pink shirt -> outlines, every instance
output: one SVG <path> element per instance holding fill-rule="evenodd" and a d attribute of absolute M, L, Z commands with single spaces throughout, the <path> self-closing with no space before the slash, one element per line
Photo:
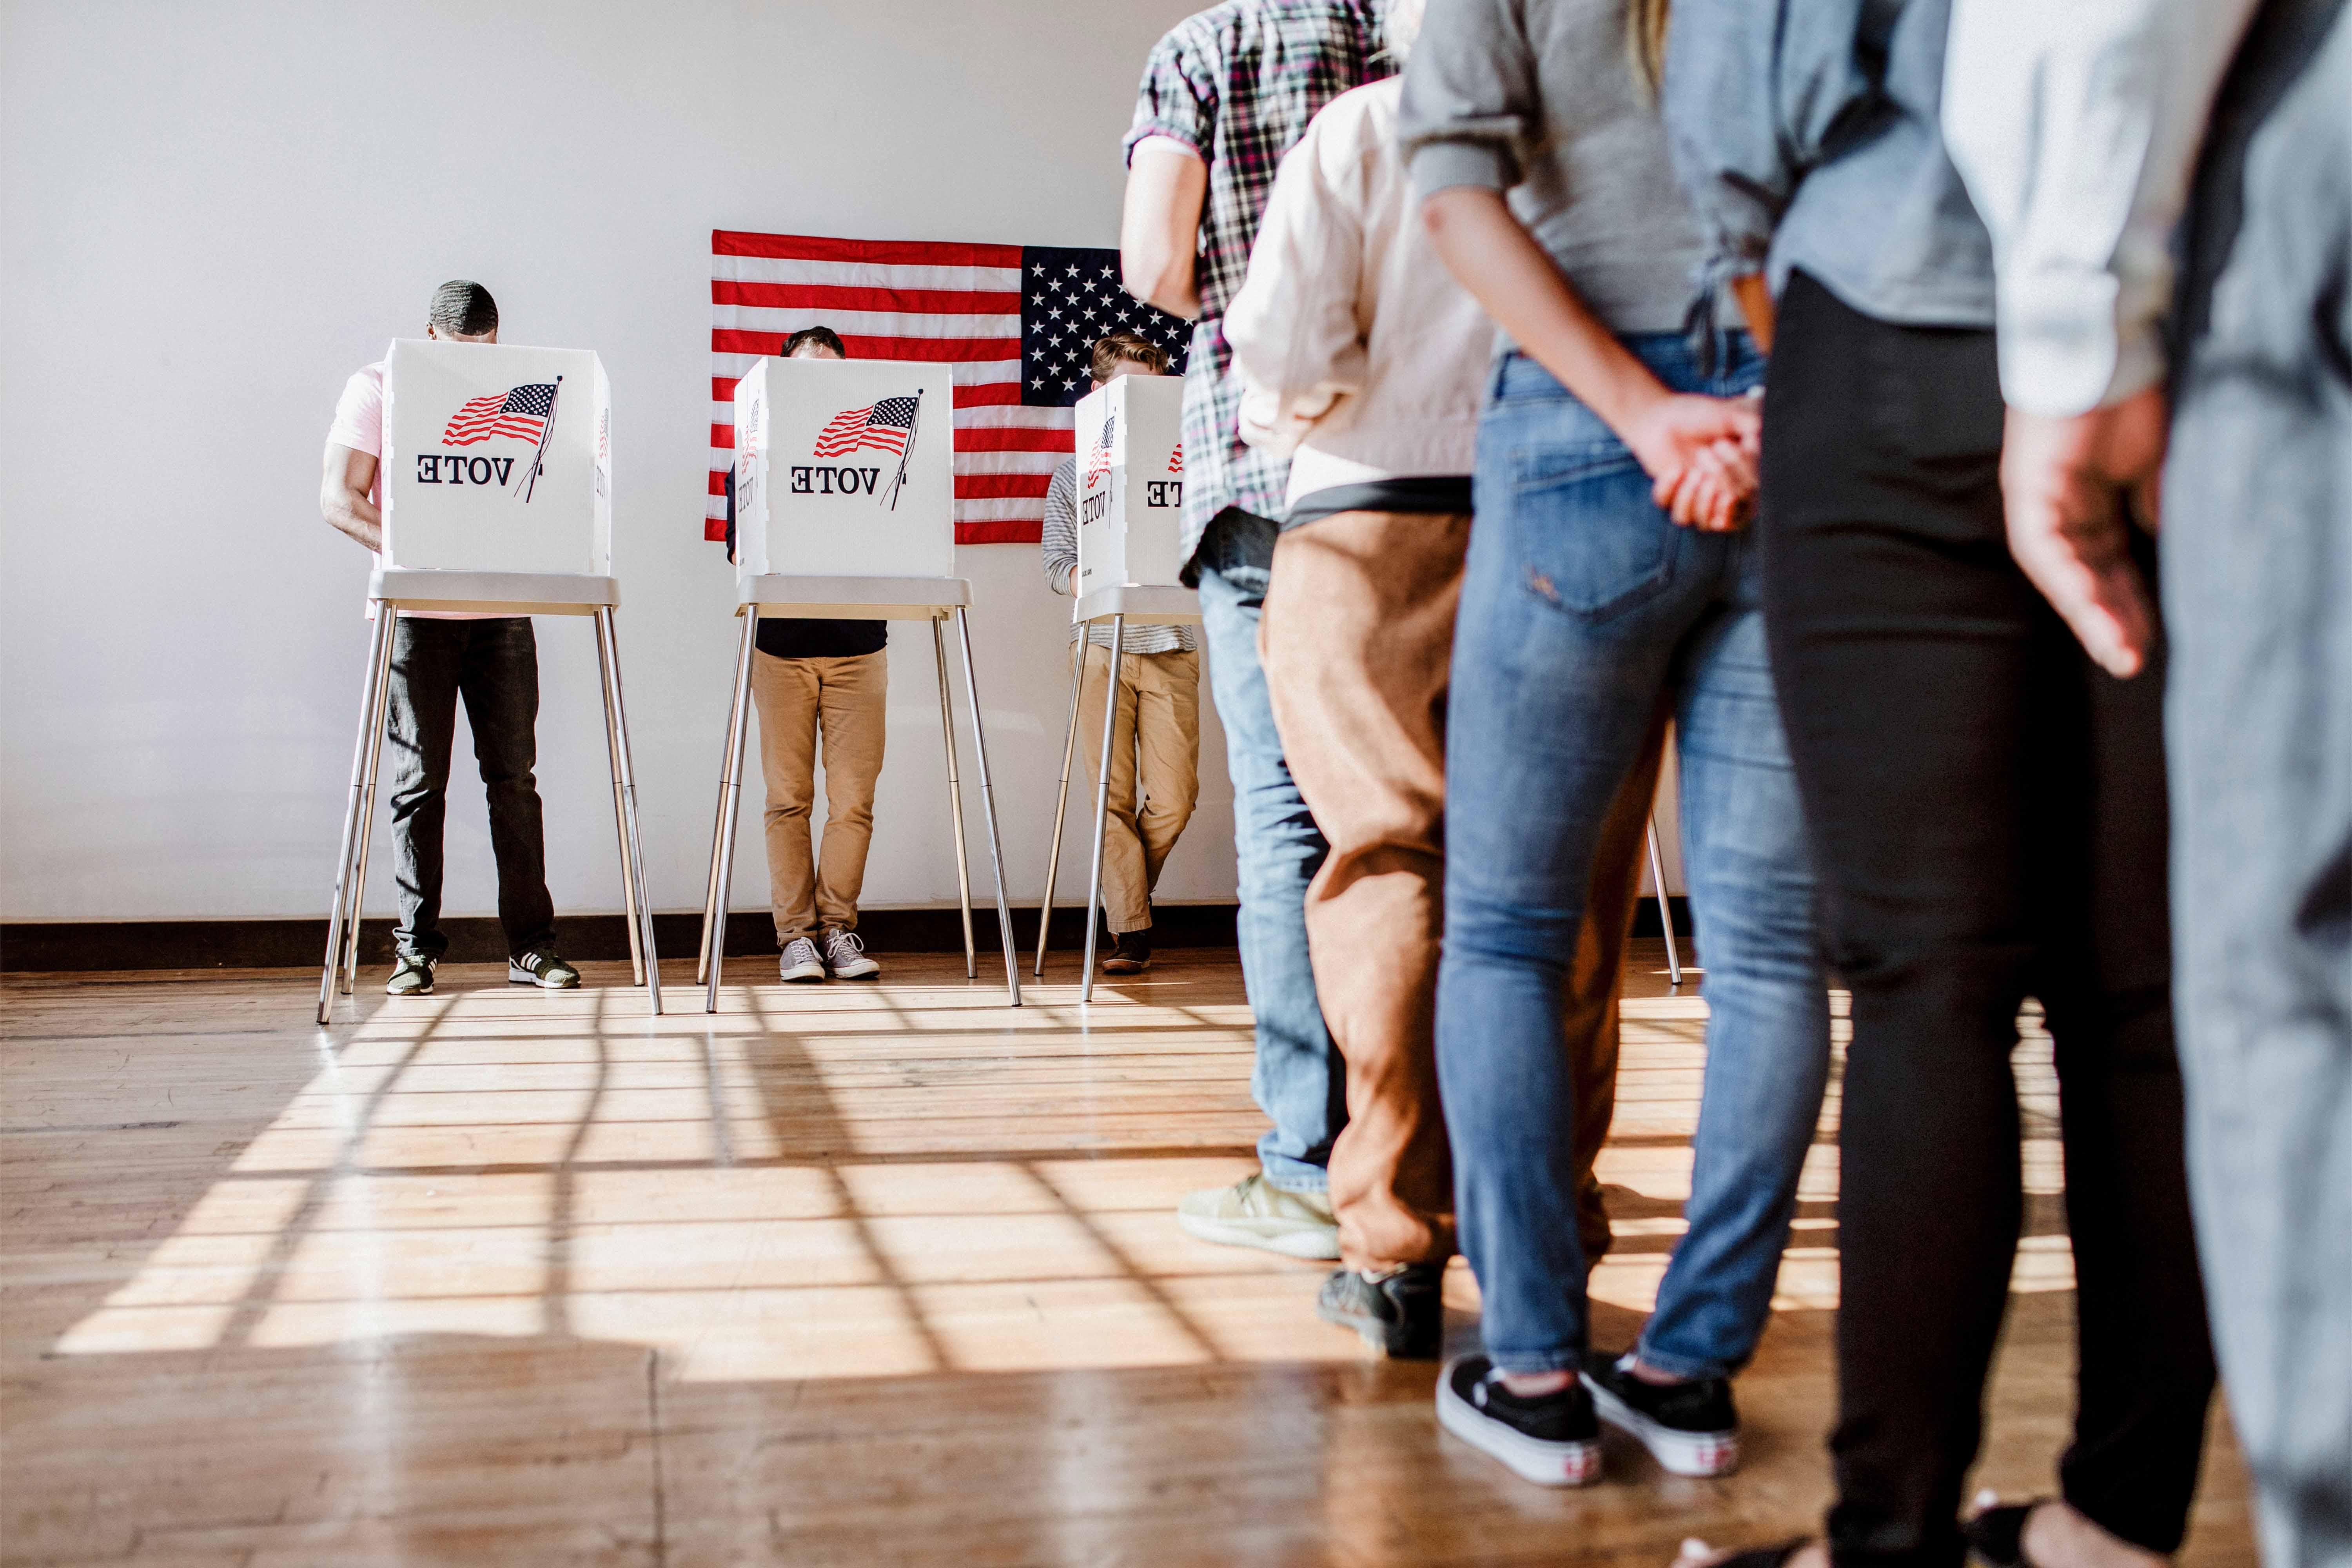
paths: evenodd
<path fill-rule="evenodd" d="M 341 395 L 327 438 L 329 445 L 338 445 L 379 458 L 377 472 L 369 495 L 370 501 L 381 510 L 383 480 L 382 463 L 384 362 L 376 362 L 352 374 Z M 418 618 L 462 620 L 499 617 L 467 613 L 408 611 L 404 613 Z M 377 563 L 384 563 L 379 552 Z"/>

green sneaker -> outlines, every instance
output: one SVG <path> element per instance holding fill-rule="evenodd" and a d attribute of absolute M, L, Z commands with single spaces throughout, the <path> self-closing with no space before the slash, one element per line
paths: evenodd
<path fill-rule="evenodd" d="M 401 954 L 385 987 L 386 994 L 396 996 L 426 995 L 434 992 L 434 972 L 436 962 L 434 958 L 416 954 Z"/>
<path fill-rule="evenodd" d="M 580 973 L 546 946 L 509 958 L 509 984 L 531 984 L 545 989 L 572 989 L 580 985 Z"/>
<path fill-rule="evenodd" d="M 1275 1186 L 1256 1173 L 1230 1187 L 1193 1192 L 1181 1201 L 1177 1216 L 1180 1226 L 1192 1237 L 1215 1243 L 1257 1247 L 1300 1258 L 1336 1259 L 1339 1255 L 1338 1226 L 1324 1194 L 1288 1192 Z"/>

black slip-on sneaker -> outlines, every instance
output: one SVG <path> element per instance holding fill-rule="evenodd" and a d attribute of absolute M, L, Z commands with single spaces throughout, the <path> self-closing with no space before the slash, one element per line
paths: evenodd
<path fill-rule="evenodd" d="M 435 982 L 434 974 L 436 960 L 424 955 L 401 954 L 385 986 L 386 994 L 397 996 L 426 995 L 433 994 Z"/>
<path fill-rule="evenodd" d="M 1488 1357 L 1482 1353 L 1457 1357 L 1444 1365 L 1436 1392 L 1437 1415 L 1444 1430 L 1498 1460 L 1528 1481 L 1552 1487 L 1585 1486 L 1600 1479 L 1602 1461 L 1599 1430 L 1591 1398 L 1581 1384 L 1573 1381 L 1558 1392 L 1528 1399 L 1512 1394 L 1502 1384 Z"/>
<path fill-rule="evenodd" d="M 1601 1419 L 1635 1437 L 1670 1473 L 1694 1478 L 1728 1475 L 1738 1464 L 1738 1421 L 1727 1378 L 1708 1378 L 1671 1384 L 1648 1384 L 1632 1373 L 1630 1355 L 1591 1364 L 1580 1373 Z"/>
<path fill-rule="evenodd" d="M 509 984 L 530 984 L 547 989 L 572 989 L 580 984 L 580 973 L 549 948 L 539 948 L 509 958 Z"/>
<path fill-rule="evenodd" d="M 1443 1265 L 1402 1265 L 1375 1276 L 1345 1267 L 1329 1275 L 1318 1296 L 1318 1312 L 1324 1321 L 1356 1330 L 1369 1344 L 1395 1359 L 1435 1359 L 1443 1338 L 1442 1283 Z"/>

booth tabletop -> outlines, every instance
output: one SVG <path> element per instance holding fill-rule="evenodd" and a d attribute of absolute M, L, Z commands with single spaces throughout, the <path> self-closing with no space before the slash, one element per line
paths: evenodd
<path fill-rule="evenodd" d="M 739 610 L 755 610 L 761 616 L 783 618 L 933 619 L 971 605 L 971 583 L 960 577 L 882 577 L 765 574 L 739 581 Z"/>
<path fill-rule="evenodd" d="M 590 615 L 619 605 L 617 579 L 608 575 L 388 568 L 379 566 L 373 571 L 367 597 L 404 610 L 457 610 L 511 615 Z"/>
<path fill-rule="evenodd" d="M 1127 584 L 1098 589 L 1083 596 L 1073 609 L 1073 623 L 1087 623 L 1123 616 L 1128 622 L 1138 625 L 1196 624 L 1202 620 L 1196 591 L 1178 586 Z"/>

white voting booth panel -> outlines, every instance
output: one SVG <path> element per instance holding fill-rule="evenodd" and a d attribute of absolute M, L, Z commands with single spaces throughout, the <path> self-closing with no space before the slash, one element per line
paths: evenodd
<path fill-rule="evenodd" d="M 1174 584 L 1179 581 L 1182 479 L 1181 440 L 1182 378 L 1128 374 L 1087 395 L 1076 406 L 1078 511 L 1078 595 L 1081 598 L 1107 587 L 1129 584 Z"/>
<path fill-rule="evenodd" d="M 735 395 L 737 556 L 739 575 L 950 577 L 955 572 L 952 374 L 950 365 L 918 362 L 793 360 L 762 357 L 740 379 Z"/>
<path fill-rule="evenodd" d="M 610 575 L 612 568 L 609 387 L 600 359 L 593 352 L 396 339 L 387 359 L 382 466 L 386 565 L 397 568 Z"/>

